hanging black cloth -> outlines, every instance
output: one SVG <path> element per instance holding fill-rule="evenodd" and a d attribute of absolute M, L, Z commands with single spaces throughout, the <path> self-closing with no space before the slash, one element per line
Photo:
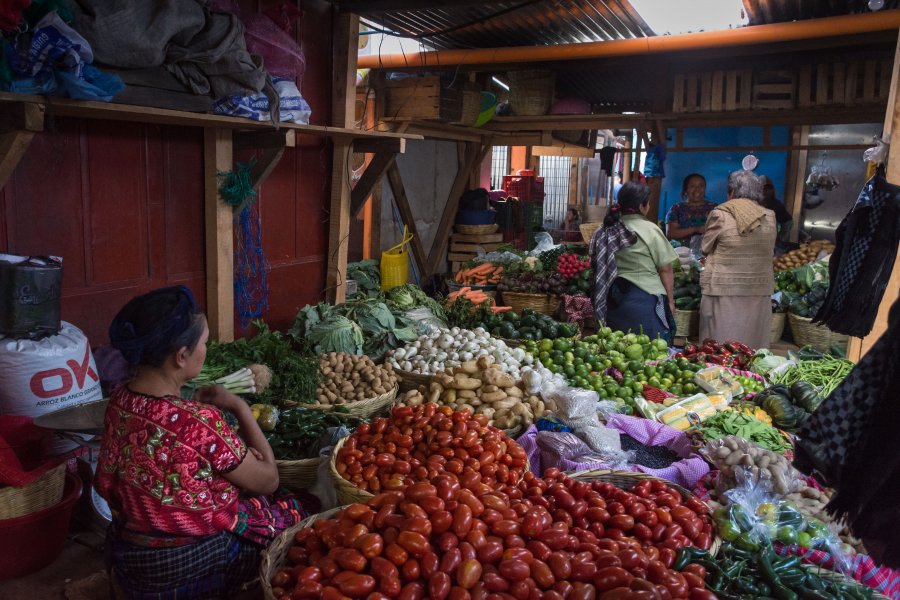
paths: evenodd
<path fill-rule="evenodd" d="M 900 438 L 896 433 L 896 426 L 900 419 L 900 404 L 896 397 L 900 381 L 900 302 L 895 301 L 890 311 L 888 328 L 846 378 L 801 427 L 795 452 L 794 466 L 806 473 L 816 470 L 837 492 L 826 509 L 838 518 L 846 517 L 854 536 L 866 539 L 866 543 L 877 542 L 885 565 L 896 569 L 900 564 L 900 467 Z"/>
<path fill-rule="evenodd" d="M 829 265 L 830 284 L 825 302 L 814 318 L 814 322 L 826 325 L 835 332 L 857 337 L 865 337 L 871 330 L 883 295 L 890 277 L 900 241 L 900 187 L 887 183 L 882 167 L 865 185 L 855 204 L 836 230 L 836 246 Z"/>

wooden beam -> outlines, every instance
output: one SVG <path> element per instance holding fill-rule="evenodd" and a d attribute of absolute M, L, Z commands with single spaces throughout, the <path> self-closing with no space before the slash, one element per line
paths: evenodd
<path fill-rule="evenodd" d="M 418 235 L 417 228 L 411 207 L 396 161 L 392 161 L 387 171 L 387 175 L 394 199 L 402 220 L 413 236 L 411 244 L 413 257 L 420 275 L 423 280 L 431 276 L 422 238 Z"/>
<path fill-rule="evenodd" d="M 386 140 L 372 139 L 366 139 L 354 140 L 353 145 L 353 152 L 373 154 L 381 152 L 388 152 L 394 154 L 400 154 L 405 153 L 406 145 L 406 140 L 402 138 L 395 138 Z"/>
<path fill-rule="evenodd" d="M 397 154 L 389 150 L 376 153 L 374 157 L 367 167 L 351 192 L 350 212 L 352 217 L 356 217 L 375 188 L 390 167 L 394 164 Z"/>
<path fill-rule="evenodd" d="M 0 132 L 7 132 L 17 130 L 21 130 L 35 132 L 43 131 L 44 125 L 44 105 L 34 102 L 19 102 L 6 106 L 0 113 Z"/>
<path fill-rule="evenodd" d="M 451 7 L 461 7 L 485 4 L 485 0 L 444 0 L 440 2 L 424 2 L 420 0 L 343 0 L 336 3 L 339 11 L 347 13 L 353 12 L 361 14 L 424 10 L 436 8 L 445 9 Z"/>
<path fill-rule="evenodd" d="M 279 148 L 292 147 L 296 147 L 296 132 L 293 130 L 280 130 L 278 131 L 260 131 L 236 132 L 233 136 L 233 146 L 235 150 Z"/>
<path fill-rule="evenodd" d="M 536 156 L 566 156 L 576 158 L 592 158 L 596 153 L 596 149 L 573 145 L 553 145 L 549 146 L 532 146 L 532 154 Z"/>
<path fill-rule="evenodd" d="M 787 190 L 792 196 L 785 199 L 791 203 L 790 208 L 785 208 L 791 212 L 793 225 L 790 235 L 790 241 L 798 242 L 805 194 L 805 181 L 809 149 L 800 149 L 791 158 L 791 172 L 788 179 Z M 808 146 L 809 136 L 809 126 L 803 126 L 795 130 L 796 141 L 798 146 Z"/>
<path fill-rule="evenodd" d="M 250 178 L 251 184 L 254 189 L 258 189 L 262 183 L 271 173 L 280 161 L 285 151 L 285 146 L 273 147 L 263 150 L 262 155 L 258 157 L 250 172 Z"/>
<path fill-rule="evenodd" d="M 204 129 L 204 142 L 205 250 L 206 258 L 206 311 L 211 338 L 221 342 L 234 341 L 233 236 L 234 210 L 222 201 L 219 194 L 219 173 L 233 170 L 232 132 L 227 129 Z"/>
<path fill-rule="evenodd" d="M 346 296 L 346 269 L 347 265 L 351 192 L 350 187 L 350 158 L 352 150 L 352 139 L 336 139 L 333 147 L 332 158 L 328 245 L 328 268 L 326 278 L 326 298 L 333 304 L 343 303 Z M 359 30 L 359 16 L 352 14 L 340 14 L 335 17 L 333 36 L 332 83 L 332 122 L 336 127 L 349 128 L 355 124 L 355 90 L 357 54 Z"/>
<path fill-rule="evenodd" d="M 848 359 L 857 361 L 864 356 L 887 329 L 889 312 L 891 308 L 900 295 L 900 252 L 898 252 L 871 331 L 863 338 L 851 338 L 848 347 Z M 900 131 L 900 83 L 900 38 L 898 38 L 893 65 L 888 103 L 888 109 L 885 115 L 883 137 L 891 140 L 894 131 Z M 886 177 L 889 183 L 896 185 L 900 182 L 900 149 L 894 149 L 888 156 L 886 166 Z M 894 143 L 900 147 L 900 139 Z"/>
<path fill-rule="evenodd" d="M 431 250 L 428 257 L 429 274 L 437 273 L 447 247 L 449 237 L 458 207 L 459 201 L 468 181 L 468 174 L 474 166 L 480 163 L 491 149 L 491 145 L 483 145 L 480 149 L 474 144 L 469 144 L 464 164 L 462 164 L 452 185 L 434 240 Z"/>
<path fill-rule="evenodd" d="M 34 131 L 16 130 L 0 134 L 0 189 L 3 189 L 17 166 L 27 150 L 34 136 Z"/>

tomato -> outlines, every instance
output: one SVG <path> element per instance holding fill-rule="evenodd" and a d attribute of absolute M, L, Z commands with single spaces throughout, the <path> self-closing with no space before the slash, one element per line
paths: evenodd
<path fill-rule="evenodd" d="M 656 508 L 655 512 L 658 518 L 659 523 L 667 526 L 673 523 L 672 516 L 667 510 L 660 508 Z"/>
<path fill-rule="evenodd" d="M 379 581 L 390 578 L 395 578 L 399 579 L 400 574 L 397 565 L 387 559 L 380 557 L 375 557 L 371 560 L 369 572 Z"/>
<path fill-rule="evenodd" d="M 701 533 L 693 539 L 695 545 L 699 548 L 707 551 L 711 547 L 712 541 L 709 533 Z"/>
<path fill-rule="evenodd" d="M 637 519 L 640 523 L 650 528 L 654 527 L 659 521 L 658 515 L 655 510 L 648 510 L 639 516 Z"/>
<path fill-rule="evenodd" d="M 555 583 L 556 579 L 551 569 L 548 564 L 540 560 L 533 560 L 531 563 L 531 576 L 539 587 L 546 590 L 552 587 Z"/>
<path fill-rule="evenodd" d="M 460 504 L 453 512 L 453 520 L 452 529 L 455 534 L 460 537 L 465 537 L 468 533 L 472 526 L 473 513 L 470 507 L 464 504 Z"/>
<path fill-rule="evenodd" d="M 438 571 L 431 575 L 428 584 L 429 598 L 436 600 L 444 600 L 448 596 L 452 585 L 450 577 L 447 573 Z"/>
<path fill-rule="evenodd" d="M 385 557 L 398 567 L 404 564 L 408 558 L 408 552 L 396 543 L 390 544 L 385 548 L 384 553 Z"/>
<path fill-rule="evenodd" d="M 480 562 L 476 559 L 469 559 L 460 564 L 456 571 L 456 580 L 459 586 L 465 589 L 471 589 L 481 579 L 483 568 Z"/>
<path fill-rule="evenodd" d="M 504 519 L 497 522 L 492 525 L 491 530 L 493 534 L 503 537 L 514 535 L 518 535 L 520 531 L 520 523 L 516 520 L 508 520 Z"/>
<path fill-rule="evenodd" d="M 423 579 L 429 579 L 439 568 L 439 557 L 433 552 L 426 552 L 420 560 L 421 571 Z"/>
<path fill-rule="evenodd" d="M 698 577 L 702 580 L 705 580 L 707 572 L 705 567 L 699 564 L 691 563 L 693 564 L 689 564 L 682 569 L 682 573 L 690 573 Z"/>
<path fill-rule="evenodd" d="M 597 564 L 590 559 L 584 560 L 573 560 L 571 563 L 571 573 L 570 577 L 576 581 L 587 582 L 592 580 L 598 569 Z"/>
<path fill-rule="evenodd" d="M 631 589 L 623 586 L 612 589 L 606 592 L 601 596 L 602 600 L 634 600 L 636 597 Z"/>
<path fill-rule="evenodd" d="M 635 518 L 629 515 L 622 514 L 616 515 L 610 518 L 606 526 L 610 528 L 614 528 L 622 530 L 623 532 L 631 530 L 635 524 Z"/>
<path fill-rule="evenodd" d="M 379 591 L 386 596 L 392 598 L 398 596 L 402 588 L 402 584 L 399 577 L 389 577 L 379 581 Z"/>
<path fill-rule="evenodd" d="M 634 578 L 628 571 L 620 567 L 607 567 L 598 570 L 593 577 L 593 582 L 598 592 L 604 592 L 612 590 L 619 587 L 627 587 Z"/>
<path fill-rule="evenodd" d="M 676 553 L 673 549 L 667 548 L 660 548 L 659 551 L 659 559 L 667 568 L 671 568 L 674 562 L 676 557 Z"/>
<path fill-rule="evenodd" d="M 688 588 L 692 589 L 697 588 L 704 588 L 704 580 L 693 573 L 685 572 L 680 573 L 684 578 L 687 583 Z"/>
<path fill-rule="evenodd" d="M 531 551 L 532 555 L 539 560 L 546 561 L 551 553 L 550 547 L 538 540 L 531 540 L 526 544 L 526 548 Z"/>
<path fill-rule="evenodd" d="M 334 558 L 338 565 L 346 571 L 350 571 L 360 573 L 365 569 L 367 562 L 366 558 L 357 550 L 345 548 L 339 548 L 334 551 Z"/>
<path fill-rule="evenodd" d="M 579 582 L 571 583 L 571 590 L 569 594 L 560 593 L 567 600 L 595 600 L 597 596 L 596 594 L 596 590 L 593 584 Z"/>
<path fill-rule="evenodd" d="M 376 533 L 369 533 L 358 538 L 354 544 L 354 548 L 358 550 L 366 559 L 371 559 L 382 554 L 384 547 L 384 543 L 382 537 Z"/>
<path fill-rule="evenodd" d="M 359 597 L 364 596 L 374 591 L 376 584 L 375 580 L 372 576 L 354 573 L 348 577 L 341 579 L 338 587 L 343 594 L 352 597 Z"/>
<path fill-rule="evenodd" d="M 516 559 L 512 559 L 510 560 L 504 560 L 499 563 L 498 568 L 499 574 L 506 579 L 510 581 L 520 581 L 530 576 L 530 567 L 526 562 Z"/>
<path fill-rule="evenodd" d="M 433 533 L 443 533 L 449 530 L 453 523 L 453 515 L 449 512 L 445 510 L 440 510 L 430 515 L 430 519 Z"/>
<path fill-rule="evenodd" d="M 482 578 L 484 583 L 485 589 L 492 592 L 505 592 L 509 590 L 509 582 L 497 573 L 484 573 Z"/>
<path fill-rule="evenodd" d="M 422 600 L 425 592 L 424 587 L 422 584 L 416 582 L 412 582 L 407 584 L 402 588 L 398 598 L 401 600 Z"/>
<path fill-rule="evenodd" d="M 690 600 L 718 600 L 718 597 L 710 591 L 703 589 L 697 588 L 690 590 L 689 597 Z"/>
<path fill-rule="evenodd" d="M 630 548 L 621 550 L 618 554 L 618 557 L 621 562 L 623 567 L 628 570 L 631 570 L 635 568 L 646 568 L 648 563 L 647 558 L 641 553 L 636 550 Z"/>
<path fill-rule="evenodd" d="M 687 596 L 689 587 L 686 579 L 682 574 L 675 572 L 670 572 L 668 580 L 665 585 L 673 597 L 680 598 Z"/>
<path fill-rule="evenodd" d="M 294 582 L 293 573 L 287 569 L 279 569 L 272 578 L 271 583 L 273 587 L 279 587 L 286 588 L 291 586 Z"/>
<path fill-rule="evenodd" d="M 472 600 L 472 597 L 469 591 L 459 586 L 455 586 L 451 588 L 448 600 Z"/>
<path fill-rule="evenodd" d="M 401 547 L 414 556 L 421 557 L 430 549 L 430 545 L 427 540 L 422 534 L 410 531 L 401 531 L 397 537 L 397 542 Z"/>
<path fill-rule="evenodd" d="M 568 543 L 568 533 L 557 529 L 549 529 L 540 533 L 538 537 L 539 541 L 544 542 L 552 551 L 562 550 Z"/>
<path fill-rule="evenodd" d="M 419 563 L 416 559 L 409 559 L 402 565 L 401 570 L 403 578 L 407 581 L 415 581 L 419 579 L 421 575 L 421 567 Z"/>
<path fill-rule="evenodd" d="M 448 574 L 456 570 L 458 566 L 462 563 L 462 557 L 459 548 L 452 548 L 444 553 L 440 560 L 440 564 L 439 569 Z"/>

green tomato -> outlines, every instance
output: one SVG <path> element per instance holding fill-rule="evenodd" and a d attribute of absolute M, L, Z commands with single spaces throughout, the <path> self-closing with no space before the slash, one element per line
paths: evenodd
<path fill-rule="evenodd" d="M 812 544 L 812 538 L 808 533 L 804 532 L 799 532 L 797 535 L 797 539 L 796 543 L 801 547 L 806 548 L 810 548 Z"/>
<path fill-rule="evenodd" d="M 799 536 L 797 531 L 791 527 L 784 526 L 779 528 L 778 527 L 776 538 L 780 542 L 791 545 L 798 543 Z"/>

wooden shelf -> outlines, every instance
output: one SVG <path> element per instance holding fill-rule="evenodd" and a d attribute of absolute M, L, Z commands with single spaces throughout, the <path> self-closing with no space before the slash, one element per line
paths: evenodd
<path fill-rule="evenodd" d="M 46 114 L 67 117 L 124 121 L 150 124 L 171 125 L 251 131 L 271 131 L 276 129 L 271 123 L 251 121 L 243 118 L 203 113 L 197 113 L 133 105 L 88 101 L 80 101 L 51 97 L 0 92 L 0 107 L 15 104 L 38 104 Z M 298 134 L 337 138 L 348 140 L 376 140 L 423 139 L 422 135 L 384 131 L 372 131 L 328 126 L 281 123 L 279 129 L 294 131 Z"/>

